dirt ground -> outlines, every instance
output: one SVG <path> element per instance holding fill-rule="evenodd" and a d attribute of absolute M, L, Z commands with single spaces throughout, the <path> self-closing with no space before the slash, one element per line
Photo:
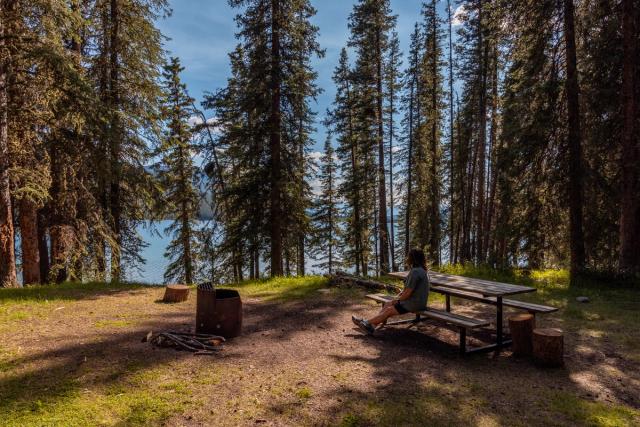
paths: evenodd
<path fill-rule="evenodd" d="M 4 307 L 7 320 L 0 328 L 0 413 L 6 414 L 5 425 L 129 425 L 140 424 L 178 426 L 239 425 L 506 425 L 640 425 L 640 364 L 607 335 L 605 328 L 577 327 L 560 313 L 540 317 L 537 324 L 565 329 L 566 363 L 565 369 L 542 369 L 508 352 L 460 357 L 457 353 L 457 334 L 435 325 L 388 328 L 371 337 L 360 334 L 349 320 L 352 314 L 367 316 L 377 309 L 363 298 L 363 291 L 317 288 L 302 298 L 283 300 L 244 295 L 244 332 L 215 356 L 198 356 L 169 349 L 159 349 L 140 341 L 149 331 L 194 329 L 195 294 L 186 303 L 161 304 L 162 288 L 137 288 L 100 291 L 29 306 L 28 301 Z M 453 306 L 458 312 L 491 319 L 492 309 L 473 304 Z M 476 339 L 469 340 L 471 346 L 480 344 Z"/>

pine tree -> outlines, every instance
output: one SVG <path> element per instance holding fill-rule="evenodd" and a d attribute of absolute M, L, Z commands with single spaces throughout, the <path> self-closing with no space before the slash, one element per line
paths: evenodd
<path fill-rule="evenodd" d="M 380 269 L 383 274 L 389 271 L 389 244 L 386 177 L 385 164 L 383 105 L 384 101 L 383 82 L 384 78 L 383 71 L 384 58 L 389 48 L 389 32 L 395 25 L 396 17 L 391 14 L 389 0 L 360 0 L 354 7 L 349 19 L 349 27 L 351 34 L 349 45 L 355 49 L 356 55 L 354 67 L 354 73 L 357 77 L 358 92 L 360 99 L 360 107 L 357 111 L 358 121 L 362 122 L 363 130 L 366 134 L 365 140 L 371 141 L 373 150 L 377 152 L 376 166 L 377 174 L 375 181 L 377 185 L 377 205 L 374 210 L 377 214 L 379 242 L 376 243 L 380 258 Z"/>
<path fill-rule="evenodd" d="M 403 120 L 405 143 L 401 152 L 406 168 L 404 174 L 401 174 L 405 182 L 403 213 L 402 218 L 404 227 L 403 236 L 405 257 L 411 247 L 413 236 L 411 232 L 414 212 L 415 175 L 417 131 L 420 121 L 420 68 L 421 48 L 423 44 L 423 35 L 417 22 L 412 35 L 407 67 L 404 77 L 405 94 L 403 101 L 405 116 Z"/>
<path fill-rule="evenodd" d="M 388 54 L 385 63 L 385 107 L 387 144 L 388 162 L 389 190 L 389 210 L 390 216 L 389 220 L 390 228 L 390 251 L 391 267 L 392 271 L 397 271 L 398 265 L 396 258 L 395 219 L 395 200 L 396 188 L 394 184 L 394 178 L 397 160 L 394 160 L 394 153 L 396 149 L 397 124 L 395 119 L 399 111 L 399 100 L 402 88 L 401 75 L 402 60 L 398 36 L 394 31 L 390 40 Z"/>
<path fill-rule="evenodd" d="M 366 211 L 366 170 L 367 158 L 372 152 L 364 143 L 359 134 L 359 127 L 356 116 L 356 111 L 358 99 L 346 49 L 342 48 L 339 61 L 333 75 L 333 80 L 336 87 L 336 93 L 333 104 L 333 109 L 328 112 L 327 123 L 338 142 L 336 153 L 339 162 L 340 174 L 342 180 L 338 188 L 340 199 L 344 201 L 343 211 L 340 215 L 345 223 L 344 231 L 345 237 L 344 241 L 343 260 L 346 264 L 354 266 L 357 275 L 368 273 L 369 249 L 367 242 L 367 231 L 370 227 L 370 219 Z"/>
<path fill-rule="evenodd" d="M 13 33 L 17 2 L 12 0 L 3 0 L 0 4 L 0 126 L 0 287 L 12 287 L 17 286 L 14 243 L 13 212 L 10 190 L 9 171 L 10 164 L 9 151 L 8 116 L 9 103 L 7 89 L 11 71 L 11 57 L 15 52 L 6 35 Z"/>
<path fill-rule="evenodd" d="M 335 153 L 331 143 L 331 136 L 329 135 L 325 142 L 323 155 L 320 160 L 320 170 L 317 178 L 319 182 L 319 193 L 315 202 L 315 207 L 312 219 L 314 226 L 314 238 L 311 243 L 314 248 L 314 252 L 317 258 L 322 261 L 317 266 L 331 274 L 335 273 L 336 266 L 340 265 L 339 242 L 340 231 L 339 226 L 339 202 L 337 190 L 337 184 L 338 172 Z"/>
<path fill-rule="evenodd" d="M 567 141 L 569 157 L 569 206 L 570 228 L 570 256 L 571 276 L 573 280 L 578 273 L 584 269 L 585 261 L 583 226 L 583 181 L 582 148 L 580 124 L 580 107 L 575 34 L 574 11 L 573 0 L 563 0 L 563 6 L 565 51 L 566 77 L 565 90 L 568 114 L 568 132 Z"/>
<path fill-rule="evenodd" d="M 234 259 L 234 278 L 242 278 L 244 261 L 249 261 L 250 275 L 254 276 L 263 244 L 269 244 L 270 274 L 274 276 L 282 275 L 294 265 L 298 267 L 298 274 L 304 274 L 304 241 L 308 226 L 309 193 L 305 153 L 309 145 L 314 115 L 309 106 L 309 101 L 319 93 L 314 82 L 316 75 L 310 64 L 311 57 L 324 55 L 316 41 L 318 29 L 309 22 L 315 11 L 308 1 L 243 1 L 231 0 L 230 5 L 243 8 L 242 14 L 237 16 L 239 45 L 232 58 L 233 78 L 229 80 L 227 88 L 208 98 L 206 105 L 214 108 L 220 112 L 222 131 L 218 142 L 227 147 L 221 167 L 230 171 L 228 183 L 223 199 L 231 206 L 246 203 L 250 205 L 243 211 L 232 208 L 226 211 L 224 248 Z M 236 233 L 248 227 L 253 230 L 250 234 Z M 263 206 L 267 207 L 267 216 Z"/>
<path fill-rule="evenodd" d="M 162 110 L 166 120 L 167 129 L 159 149 L 162 160 L 160 166 L 160 182 L 166 195 L 163 201 L 165 215 L 173 219 L 172 223 L 165 231 L 172 234 L 173 238 L 164 255 L 172 261 L 165 269 L 165 281 L 176 280 L 191 285 L 194 281 L 194 274 L 196 270 L 197 242 L 195 233 L 199 198 L 194 183 L 195 170 L 192 157 L 197 154 L 187 120 L 193 115 L 191 108 L 194 100 L 188 96 L 185 85 L 181 82 L 180 73 L 184 70 L 178 58 L 172 58 L 164 69 L 164 88 L 166 93 Z"/>
<path fill-rule="evenodd" d="M 639 9 L 636 2 L 629 0 L 623 0 L 623 22 L 622 26 L 624 51 L 622 90 L 623 114 L 623 130 L 621 163 L 622 177 L 621 191 L 622 195 L 620 221 L 620 270 L 626 273 L 637 273 L 640 269 L 640 174 L 637 169 L 640 161 L 640 143 L 637 134 L 639 110 L 638 96 L 640 91 L 638 59 L 638 47 L 640 36 Z"/>

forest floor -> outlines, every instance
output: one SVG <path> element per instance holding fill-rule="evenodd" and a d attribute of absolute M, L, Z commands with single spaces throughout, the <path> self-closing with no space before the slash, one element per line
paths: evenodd
<path fill-rule="evenodd" d="M 498 357 L 490 354 L 458 357 L 455 333 L 428 325 L 417 328 L 387 328 L 374 337 L 364 336 L 352 327 L 351 314 L 365 316 L 377 310 L 374 304 L 366 301 L 362 290 L 327 288 L 327 280 L 317 277 L 251 282 L 238 286 L 244 302 L 244 335 L 228 342 L 223 350 L 214 356 L 195 356 L 188 353 L 156 348 L 140 340 L 150 331 L 192 329 L 195 312 L 194 294 L 185 303 L 160 304 L 163 288 L 132 285 L 76 284 L 0 291 L 0 424 L 8 426 L 48 425 L 167 425 L 171 426 L 228 425 L 476 425 L 480 426 L 583 425 L 622 426 L 640 425 L 640 289 L 568 289 L 565 272 L 535 273 L 526 281 L 539 289 L 529 300 L 561 306 L 560 312 L 539 317 L 539 324 L 565 329 L 566 361 L 565 369 L 541 369 L 504 351 Z M 478 316 L 491 316 L 480 304 L 454 305 L 455 309 Z M 577 295 L 587 295 L 592 301 L 586 304 L 574 301 Z M 443 303 L 434 296 L 434 306 Z"/>

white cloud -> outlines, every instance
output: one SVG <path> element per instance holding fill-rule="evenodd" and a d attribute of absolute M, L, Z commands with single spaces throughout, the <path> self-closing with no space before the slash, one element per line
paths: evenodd
<path fill-rule="evenodd" d="M 308 153 L 307 156 L 308 159 L 314 161 L 319 162 L 324 153 L 319 151 L 315 151 Z"/>
<path fill-rule="evenodd" d="M 188 120 L 188 124 L 191 126 L 201 125 L 203 123 L 202 119 L 200 115 L 192 115 Z M 211 125 L 215 125 L 217 123 L 217 119 L 216 117 L 212 117 L 207 119 L 207 124 Z"/>
<path fill-rule="evenodd" d="M 464 5 L 459 5 L 456 9 L 453 15 L 452 24 L 453 26 L 457 26 L 462 25 L 464 17 L 466 16 L 466 11 L 464 7 Z"/>

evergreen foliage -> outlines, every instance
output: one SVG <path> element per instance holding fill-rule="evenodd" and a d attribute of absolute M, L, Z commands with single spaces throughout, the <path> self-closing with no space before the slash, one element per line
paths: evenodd
<path fill-rule="evenodd" d="M 163 75 L 165 83 L 165 97 L 162 107 L 162 113 L 166 120 L 165 130 L 158 152 L 161 157 L 161 162 L 158 170 L 159 180 L 164 196 L 160 208 L 165 217 L 171 218 L 173 222 L 165 231 L 173 237 L 166 250 L 165 257 L 171 260 L 165 271 L 165 281 L 177 281 L 188 284 L 194 283 L 194 274 L 197 270 L 198 242 L 196 236 L 199 195 L 194 182 L 196 171 L 192 159 L 198 152 L 192 141 L 193 136 L 188 121 L 193 115 L 191 108 L 194 100 L 187 95 L 186 85 L 181 82 L 180 74 L 184 69 L 177 58 L 171 58 L 170 62 L 165 66 Z"/>

